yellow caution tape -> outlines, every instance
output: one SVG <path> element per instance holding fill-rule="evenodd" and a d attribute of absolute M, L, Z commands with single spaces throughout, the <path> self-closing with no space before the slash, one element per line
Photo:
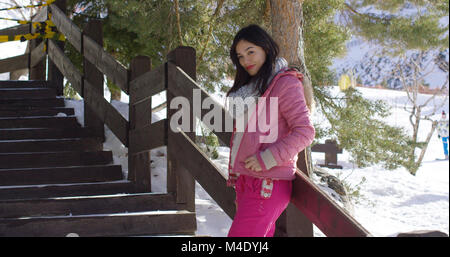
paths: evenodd
<path fill-rule="evenodd" d="M 6 8 L 4 8 L 0 9 L 0 11 L 4 11 L 11 10 L 27 8 L 40 7 L 47 6 L 51 4 L 57 0 L 48 0 L 39 4 L 33 5 L 21 6 L 17 6 Z"/>
<path fill-rule="evenodd" d="M 21 41 L 21 42 L 38 38 L 44 38 L 44 39 L 48 38 L 60 41 L 65 41 L 65 37 L 63 34 L 51 31 L 44 33 L 31 33 L 27 34 L 10 36 L 6 35 L 0 35 L 0 43 L 8 42 L 13 41 Z"/>

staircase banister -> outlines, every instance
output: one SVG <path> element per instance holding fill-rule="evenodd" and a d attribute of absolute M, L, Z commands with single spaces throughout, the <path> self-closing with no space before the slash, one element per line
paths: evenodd
<path fill-rule="evenodd" d="M 14 27 L 9 27 L 2 29 L 0 29 L 0 35 L 5 36 L 15 36 L 19 35 L 28 34 L 30 29 L 30 25 L 28 24 L 21 24 L 23 25 L 12 26 Z"/>
<path fill-rule="evenodd" d="M 47 20 L 48 14 L 48 6 L 44 6 L 40 8 L 35 15 L 32 16 L 31 21 L 36 22 L 42 22 Z"/>
<path fill-rule="evenodd" d="M 20 55 L 0 60 L 0 73 L 11 72 L 17 70 L 24 69 L 28 67 L 28 62 L 29 54 L 22 54 L 24 55 Z"/>
<path fill-rule="evenodd" d="M 53 4 L 49 6 L 52 14 L 51 19 L 57 28 L 67 39 L 75 48 L 78 52 L 82 53 L 82 33 L 75 23 L 71 20 L 62 12 L 60 8 Z"/>
<path fill-rule="evenodd" d="M 93 64 L 115 84 L 123 91 L 127 94 L 129 94 L 128 81 L 129 83 L 129 73 L 126 67 L 103 49 L 103 47 L 96 43 L 93 39 L 86 35 L 82 34 L 81 30 L 54 4 L 50 5 L 52 13 L 51 19 L 54 23 L 59 31 L 66 36 L 69 41 L 87 60 Z"/>

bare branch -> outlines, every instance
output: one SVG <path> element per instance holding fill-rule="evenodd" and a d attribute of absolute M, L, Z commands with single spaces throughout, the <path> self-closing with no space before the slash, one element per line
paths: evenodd
<path fill-rule="evenodd" d="M 218 16 L 225 0 L 219 0 L 217 4 L 217 6 L 213 15 L 209 23 L 209 29 L 208 33 L 207 38 L 203 46 L 202 52 L 201 53 L 198 59 L 198 63 L 201 63 L 203 59 L 204 54 L 211 37 L 213 28 L 215 24 L 217 16 Z"/>
<path fill-rule="evenodd" d="M 178 0 L 174 0 L 174 7 L 176 15 L 177 22 L 178 38 L 179 36 L 180 45 L 184 45 L 183 44 L 181 29 L 180 16 L 179 9 L 179 5 Z"/>

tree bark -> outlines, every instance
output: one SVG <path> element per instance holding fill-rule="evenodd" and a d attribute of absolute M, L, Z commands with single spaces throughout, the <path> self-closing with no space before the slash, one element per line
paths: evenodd
<path fill-rule="evenodd" d="M 303 11 L 302 9 L 304 0 L 270 0 L 272 37 L 278 44 L 280 48 L 279 56 L 286 59 L 290 66 L 295 66 L 304 74 L 304 80 L 303 82 L 306 102 L 311 112 L 313 111 L 314 103 L 313 91 L 311 83 L 311 79 L 305 62 L 304 50 L 303 27 Z"/>

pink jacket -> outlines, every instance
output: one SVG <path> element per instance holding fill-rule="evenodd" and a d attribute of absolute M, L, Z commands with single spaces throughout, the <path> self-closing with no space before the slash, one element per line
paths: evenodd
<path fill-rule="evenodd" d="M 238 148 L 233 167 L 229 164 L 230 172 L 229 185 L 233 185 L 236 177 L 236 173 L 262 178 L 267 178 L 289 180 L 293 180 L 295 176 L 297 157 L 298 153 L 312 143 L 315 135 L 315 130 L 310 121 L 310 114 L 305 101 L 302 81 L 303 75 L 294 70 L 286 70 L 276 75 L 262 97 L 278 97 L 278 122 L 273 122 L 276 124 L 278 132 L 275 140 L 271 143 L 263 143 L 260 136 L 267 136 L 270 131 L 263 133 L 257 124 L 255 132 L 249 132 L 248 124 L 242 137 Z M 261 114 L 257 116 L 258 111 L 253 111 L 248 123 L 255 119 L 261 118 L 262 114 L 266 113 L 266 124 L 269 125 L 270 113 L 270 101 L 268 100 L 264 103 L 259 101 L 255 110 L 259 110 Z M 263 171 L 255 172 L 246 168 L 244 160 L 249 157 L 256 154 Z M 230 144 L 231 149 L 235 132 L 233 132 Z M 270 130 L 273 129 L 271 125 Z"/>

